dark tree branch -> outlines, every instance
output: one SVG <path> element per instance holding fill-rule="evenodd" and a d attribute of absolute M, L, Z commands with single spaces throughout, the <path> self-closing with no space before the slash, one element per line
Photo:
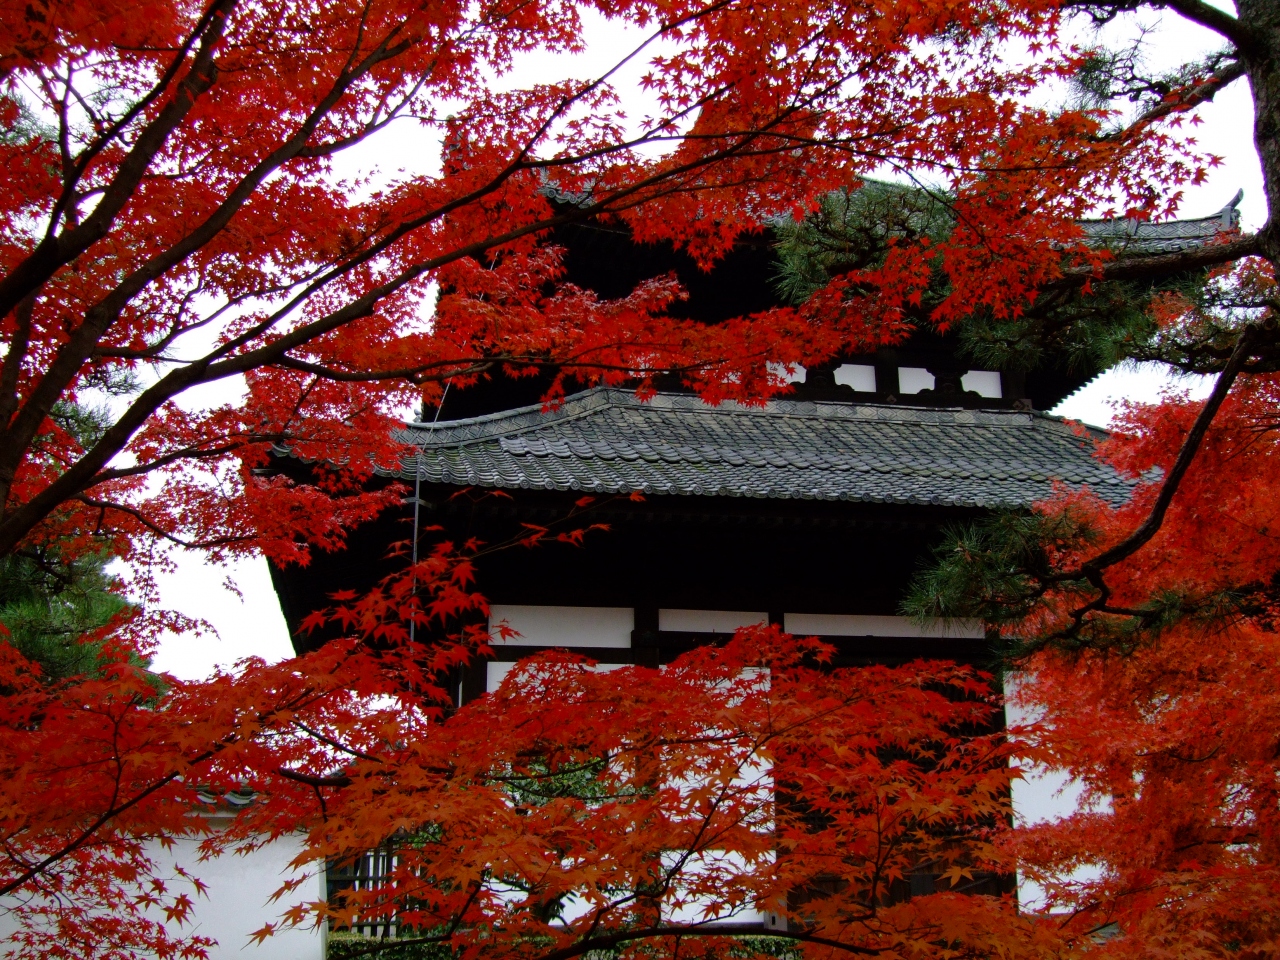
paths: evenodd
<path fill-rule="evenodd" d="M 1155 121 L 1174 113 L 1186 111 L 1211 100 L 1225 87 L 1246 75 L 1246 66 L 1242 60 L 1233 60 L 1215 70 L 1210 76 L 1200 83 L 1183 91 L 1180 95 L 1165 99 L 1144 112 L 1131 123 L 1119 130 L 1100 138 L 1103 142 L 1122 142 L 1145 128 Z"/>
<path fill-rule="evenodd" d="M 603 950 L 623 944 L 640 940 L 691 937 L 735 937 L 752 936 L 776 938 L 824 946 L 838 951 L 866 957 L 877 957 L 883 954 L 882 950 L 845 943 L 836 939 L 798 930 L 766 930 L 760 924 L 746 923 L 715 923 L 706 925 L 672 926 L 657 926 L 633 929 L 588 937 L 566 947 L 539 955 L 534 960 L 570 960 L 595 950 Z M 364 950 L 347 954 L 352 957 L 361 957 L 416 944 L 445 943 L 451 939 L 451 933 L 411 938 L 399 938 L 392 942 L 375 944 Z"/>
<path fill-rule="evenodd" d="M 84 321 L 60 347 L 12 424 L 0 426 L 8 431 L 0 450 L 0 471 L 22 454 L 44 418 L 127 304 L 152 282 L 214 239 L 241 209 L 265 179 L 302 149 L 316 128 L 359 77 L 407 49 L 407 41 L 392 47 L 381 47 L 364 60 L 356 72 L 339 76 L 327 94 L 286 141 L 254 167 L 199 226 L 173 245 L 135 269 L 102 300 L 86 312 Z M 160 116 L 172 114 L 166 127 L 157 129 L 151 139 L 157 140 L 151 153 L 137 158 L 131 153 L 112 187 L 104 194 L 93 215 L 79 230 L 87 228 L 99 212 L 122 209 L 139 184 L 149 162 L 191 108 L 198 93 L 188 97 L 178 96 Z M 49 271 L 38 280 L 45 283 L 56 269 L 84 250 L 99 236 L 68 252 L 61 249 L 68 240 L 65 234 L 47 253 Z M 217 74 L 211 55 L 200 78 L 199 94 L 213 85 Z M 4 299 L 5 285 L 18 275 L 16 271 L 0 282 L 0 316 L 9 311 Z M 217 35 L 208 47 L 219 38 L 225 17 L 216 19 Z M 104 236 L 115 215 L 100 224 Z M 140 145 L 160 119 L 156 120 L 139 139 Z M 33 262 L 44 243 L 24 262 Z M 190 75 L 181 87 L 193 85 Z M 174 106 L 186 104 L 179 113 Z M 237 0 L 219 0 L 232 5 Z"/>
<path fill-rule="evenodd" d="M 784 931 L 764 930 L 760 924 L 744 923 L 716 923 L 703 926 L 659 926 L 599 935 L 542 955 L 538 960 L 570 960 L 590 951 L 605 949 L 637 940 L 692 936 L 763 936 L 776 937 L 824 946 L 843 952 L 872 957 L 880 956 L 883 951 L 845 943 L 839 940 L 800 930 Z"/>
<path fill-rule="evenodd" d="M 196 541 L 185 540 L 164 529 L 138 510 L 125 504 L 91 498 L 86 496 L 77 496 L 75 500 L 85 505 L 105 512 L 109 510 L 122 513 L 133 518 L 161 538 L 182 547 L 191 549 L 219 547 L 242 542 L 252 539 L 252 535 L 220 537 Z"/>
<path fill-rule="evenodd" d="M 73 202 L 82 201 L 85 197 L 75 193 L 75 183 L 96 157 L 167 90 L 195 44 L 209 27 L 214 17 L 225 17 L 231 11 L 227 4 L 215 0 L 197 22 L 175 54 L 173 59 L 149 92 L 97 136 L 96 140 L 77 157 L 66 179 L 62 196 L 57 201 L 49 219 L 49 231 L 55 230 L 60 215 Z"/>
<path fill-rule="evenodd" d="M 134 145 L 121 162 L 115 179 L 104 191 L 92 214 L 81 223 L 58 235 L 48 235 L 0 281 L 0 317 L 8 314 L 23 299 L 49 280 L 57 270 L 106 236 L 116 218 L 133 196 L 155 157 L 185 118 L 198 99 L 214 85 L 217 73 L 213 54 L 222 37 L 227 17 L 238 0 L 216 0 L 208 13 L 201 43 L 188 74 L 179 84 L 173 97 L 151 122 L 142 129 Z"/>
<path fill-rule="evenodd" d="M 5 429 L 19 404 L 18 388 L 23 362 L 26 358 L 30 343 L 35 299 L 34 295 L 23 298 L 15 312 L 15 327 L 3 363 L 0 367 L 0 432 Z M 0 503 L 7 492 L 7 482 L 0 490 Z"/>
<path fill-rule="evenodd" d="M 329 787 L 340 788 L 350 786 L 353 782 L 350 777 L 341 775 L 337 776 L 317 776 L 290 770 L 284 767 L 278 767 L 275 771 L 278 775 L 286 779 L 314 787 Z"/>
<path fill-rule="evenodd" d="M 1081 564 L 1075 576 L 1063 575 L 1070 578 L 1097 573 L 1126 559 L 1151 540 L 1161 527 L 1167 510 L 1222 404 L 1226 398 L 1249 353 L 1254 338 L 1253 327 L 1245 327 L 1227 364 L 1219 375 L 1212 391 L 1184 440 L 1175 463 L 1162 483 L 1160 491 L 1146 520 L 1127 538 L 1101 554 Z"/>
<path fill-rule="evenodd" d="M 1219 34 L 1245 53 L 1255 55 L 1260 52 L 1261 44 L 1253 32 L 1235 16 L 1202 0 L 1158 0 L 1153 5 L 1172 10 L 1185 18 Z"/>
<path fill-rule="evenodd" d="M 358 750 L 329 737 L 325 734 L 310 727 L 300 721 L 295 721 L 295 725 L 310 736 L 334 748 L 359 759 L 381 764 L 383 760 L 370 754 Z"/>

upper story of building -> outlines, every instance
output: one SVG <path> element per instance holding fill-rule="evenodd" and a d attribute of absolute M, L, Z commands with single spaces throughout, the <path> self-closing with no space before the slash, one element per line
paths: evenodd
<path fill-rule="evenodd" d="M 955 339 L 922 333 L 902 345 L 800 373 L 790 392 L 757 406 L 709 405 L 676 384 L 661 384 L 657 395 L 645 401 L 626 388 L 595 388 L 572 395 L 552 410 L 539 403 L 549 379 L 509 379 L 500 374 L 469 389 L 449 391 L 439 410 L 426 411 L 398 435 L 413 450 L 380 479 L 413 491 L 404 508 L 352 533 L 346 552 L 316 555 L 310 568 L 273 571 L 287 619 L 294 628 L 334 590 L 364 588 L 405 560 L 388 557 L 388 545 L 407 540 L 414 519 L 433 536 L 500 544 L 528 527 L 572 522 L 601 527 L 581 544 L 550 543 L 533 550 L 490 550 L 476 560 L 476 586 L 494 605 L 516 608 L 628 610 L 636 629 L 659 633 L 660 611 L 758 611 L 781 623 L 788 617 L 894 617 L 911 580 L 947 526 L 971 521 L 998 509 L 1026 507 L 1051 495 L 1057 483 L 1089 488 L 1111 502 L 1123 500 L 1133 485 L 1094 457 L 1098 435 L 1044 413 L 1094 373 L 1051 363 L 1025 373 L 971 368 Z M 779 304 L 773 246 L 767 234 L 746 238 L 716 269 L 703 273 L 679 253 L 635 244 L 623 233 L 587 223 L 558 238 L 566 246 L 567 279 L 607 297 L 626 295 L 640 280 L 674 269 L 689 290 L 682 314 L 710 323 Z M 1230 205 L 1212 218 L 1156 225 L 1109 221 L 1085 225 L 1097 242 L 1140 253 L 1160 253 L 1208 241 L 1235 223 Z M 305 474 L 306 465 L 282 456 L 280 469 Z M 299 636 L 299 649 L 324 640 Z"/>

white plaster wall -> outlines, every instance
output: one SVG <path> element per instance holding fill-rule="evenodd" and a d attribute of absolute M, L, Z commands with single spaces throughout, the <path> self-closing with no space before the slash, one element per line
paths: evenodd
<path fill-rule="evenodd" d="M 511 670 L 518 665 L 514 662 L 497 662 L 491 661 L 486 664 L 486 693 L 495 691 Z M 598 663 L 587 668 L 595 672 L 608 672 L 627 665 L 626 664 L 606 663 Z"/>
<path fill-rule="evenodd" d="M 634 613 L 632 608 L 512 605 L 493 604 L 490 609 L 489 627 L 491 634 L 501 622 L 519 633 L 518 637 L 505 641 L 495 635 L 493 645 L 509 644 L 539 646 L 629 648 L 634 627 Z"/>
<path fill-rule="evenodd" d="M 794 635 L 899 637 L 980 638 L 986 636 L 981 622 L 956 620 L 950 621 L 937 620 L 922 625 L 909 617 L 786 613 L 784 617 L 784 628 Z"/>
<path fill-rule="evenodd" d="M 745 860 L 740 854 L 726 851 L 707 851 L 699 855 L 693 856 L 683 865 L 682 878 L 677 880 L 675 885 L 683 902 L 677 906 L 665 902 L 662 913 L 665 921 L 675 923 L 763 923 L 768 915 L 754 904 L 744 903 L 735 910 L 717 905 L 713 898 L 694 896 L 687 891 L 700 877 L 712 872 L 741 872 L 745 870 Z M 675 864 L 677 853 L 673 851 L 663 856 L 664 869 L 670 870 Z"/>
<path fill-rule="evenodd" d="M 277 922 L 281 914 L 296 902 L 322 900 L 325 896 L 323 870 L 316 865 L 305 871 L 293 871 L 288 864 L 302 852 L 302 837 L 287 836 L 245 856 L 229 853 L 202 863 L 198 861 L 197 840 L 180 840 L 171 852 L 157 850 L 153 855 L 158 862 L 179 863 L 208 885 L 207 895 L 195 899 L 193 928 L 196 933 L 218 939 L 219 946 L 210 953 L 213 960 L 251 957 L 255 960 L 324 960 L 324 931 L 314 927 L 283 928 L 257 945 L 249 936 L 269 923 Z M 267 902 L 282 883 L 300 873 L 307 877 L 306 882 L 277 902 Z"/>
<path fill-rule="evenodd" d="M 194 902 L 191 918 L 186 925 L 171 924 L 175 936 L 199 935 L 215 939 L 219 944 L 210 950 L 210 960 L 324 960 L 324 931 L 313 927 L 286 928 L 256 945 L 250 938 L 253 932 L 279 920 L 282 913 L 294 903 L 325 898 L 323 872 L 316 869 L 300 871 L 308 879 L 279 902 L 269 903 L 269 898 L 284 881 L 299 875 L 288 864 L 303 850 L 300 837 L 285 837 L 243 857 L 231 853 L 200 863 L 197 839 L 179 839 L 169 851 L 155 843 L 147 851 L 157 866 L 157 874 L 170 882 L 171 891 L 188 893 Z M 197 894 L 191 885 L 172 873 L 177 864 L 208 886 L 204 895 Z M 0 941 L 15 931 L 15 919 L 0 906 Z M 13 951 L 0 948 L 0 955 L 8 956 Z"/>
<path fill-rule="evenodd" d="M 838 385 L 847 385 L 857 392 L 869 392 L 874 393 L 876 389 L 875 365 L 857 364 L 843 364 L 834 371 L 834 382 Z"/>
<path fill-rule="evenodd" d="M 788 365 L 780 362 L 771 361 L 766 364 L 768 372 L 774 376 L 789 383 L 805 383 L 807 375 L 807 370 L 805 366 L 798 364 L 790 364 L 790 372 L 788 372 Z"/>
<path fill-rule="evenodd" d="M 1022 761 L 1023 777 L 1012 783 L 1011 797 L 1016 825 L 1027 826 L 1060 820 L 1082 809 L 1083 785 L 1062 772 Z M 1010 728 L 1044 719 L 1019 702 L 1018 691 L 1022 678 L 1017 672 L 1006 675 L 1004 682 L 1006 697 L 1005 707 L 1006 725 Z M 1018 874 L 1018 899 L 1020 910 L 1033 911 L 1045 907 L 1044 891 L 1041 886 Z M 1098 867 L 1086 864 L 1071 872 L 1067 878 L 1083 881 L 1095 879 L 1101 874 Z"/>
<path fill-rule="evenodd" d="M 742 627 L 767 624 L 768 616 L 766 612 L 753 612 L 673 609 L 659 609 L 659 631 L 725 633 L 731 633 Z"/>
<path fill-rule="evenodd" d="M 961 384 L 965 391 L 973 391 L 986 398 L 1002 398 L 1002 383 L 1000 373 L 996 371 L 970 370 L 961 377 Z"/>
<path fill-rule="evenodd" d="M 931 390 L 935 388 L 935 378 L 927 369 L 918 367 L 898 367 L 899 391 L 903 395 L 912 395 L 925 390 Z"/>

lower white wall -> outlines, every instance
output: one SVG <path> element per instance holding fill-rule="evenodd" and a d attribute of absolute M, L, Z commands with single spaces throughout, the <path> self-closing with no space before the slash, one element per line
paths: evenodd
<path fill-rule="evenodd" d="M 303 851 L 302 837 L 285 836 L 245 856 L 228 853 L 200 864 L 197 859 L 197 840 L 180 840 L 171 852 L 157 851 L 154 855 L 158 862 L 179 863 L 208 885 L 207 896 L 195 898 L 193 932 L 216 939 L 220 945 L 210 953 L 212 960 L 244 957 L 256 960 L 324 960 L 324 935 L 321 929 L 309 926 L 282 929 L 258 944 L 250 939 L 253 932 L 279 920 L 280 915 L 294 903 L 325 899 L 324 875 L 318 864 L 305 871 L 293 871 L 288 864 Z M 305 883 L 275 903 L 268 900 L 283 882 L 301 872 L 308 877 Z"/>
<path fill-rule="evenodd" d="M 631 634 L 634 628 L 634 612 L 631 608 L 550 606 L 494 604 L 490 607 L 489 627 L 495 647 L 505 644 L 536 646 L 627 648 L 631 646 Z M 506 641 L 495 633 L 501 624 L 520 634 Z"/>
<path fill-rule="evenodd" d="M 722 633 L 732 633 L 740 628 L 768 624 L 768 614 L 764 612 L 754 612 L 678 609 L 659 609 L 659 630 L 664 631 Z"/>
<path fill-rule="evenodd" d="M 198 935 L 216 939 L 219 944 L 210 950 L 210 960 L 241 958 L 256 960 L 323 960 L 325 947 L 323 930 L 312 927 L 284 928 L 258 945 L 251 940 L 251 933 L 278 921 L 283 911 L 296 902 L 321 900 L 325 897 L 323 870 L 302 871 L 308 880 L 280 901 L 272 903 L 268 900 L 284 881 L 298 875 L 288 864 L 303 851 L 301 838 L 289 836 L 244 856 L 231 853 L 203 862 L 198 861 L 198 839 L 178 839 L 169 851 L 155 843 L 148 852 L 157 866 L 157 873 L 168 880 L 177 864 L 208 886 L 204 895 L 197 894 L 188 882 L 175 877 L 170 889 L 190 894 L 194 902 L 191 920 L 185 925 L 172 924 L 174 934 L 180 936 Z M 15 931 L 16 921 L 0 901 L 0 943 Z M 13 952 L 0 945 L 0 956 Z"/>
<path fill-rule="evenodd" d="M 486 692 L 491 693 L 496 691 L 506 677 L 518 664 L 514 662 L 491 661 L 485 664 L 486 670 Z M 626 666 L 626 664 L 606 663 L 597 663 L 587 669 L 599 672 L 606 672 Z"/>
<path fill-rule="evenodd" d="M 1060 770 L 1050 769 L 1022 760 L 1023 777 L 1013 781 L 1011 797 L 1016 825 L 1027 826 L 1057 821 L 1083 810 L 1083 785 Z M 1005 712 L 1007 727 L 1011 729 L 1045 720 L 1043 715 L 1019 700 L 1019 688 L 1024 676 L 1018 672 L 1009 672 L 1004 679 L 1006 695 Z M 1018 873 L 1018 903 L 1023 912 L 1042 909 L 1046 904 L 1045 892 L 1041 886 Z M 1081 881 L 1097 879 L 1102 873 L 1096 865 L 1083 864 L 1064 877 Z"/>
<path fill-rule="evenodd" d="M 985 631 L 981 622 L 966 620 L 933 620 L 922 624 L 911 618 L 897 616 L 787 613 L 784 616 L 784 628 L 793 635 L 848 636 L 950 638 L 984 638 Z M 940 649 L 940 657 L 946 652 Z"/>

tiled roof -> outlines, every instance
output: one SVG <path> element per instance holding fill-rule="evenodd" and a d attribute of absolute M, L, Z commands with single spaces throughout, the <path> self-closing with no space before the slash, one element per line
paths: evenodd
<path fill-rule="evenodd" d="M 1154 223 L 1122 218 L 1080 221 L 1088 242 L 1094 245 L 1107 247 L 1122 255 L 1154 255 L 1177 252 L 1201 246 L 1219 234 L 1237 229 L 1240 221 L 1238 206 L 1243 197 L 1242 189 L 1222 210 L 1210 217 Z"/>
<path fill-rule="evenodd" d="M 408 424 L 398 437 L 420 447 L 418 466 L 422 481 L 491 488 L 771 498 L 981 507 L 1026 505 L 1047 495 L 1055 478 L 1074 485 L 1086 484 L 1113 502 L 1125 499 L 1131 485 L 1091 456 L 1092 438 L 1079 436 L 1059 418 L 1019 411 L 773 400 L 761 407 L 709 406 L 693 396 L 662 393 L 643 403 L 626 390 L 598 388 L 572 396 L 553 412 L 534 406 L 466 420 Z M 400 476 L 413 480 L 415 462 L 407 458 Z"/>

